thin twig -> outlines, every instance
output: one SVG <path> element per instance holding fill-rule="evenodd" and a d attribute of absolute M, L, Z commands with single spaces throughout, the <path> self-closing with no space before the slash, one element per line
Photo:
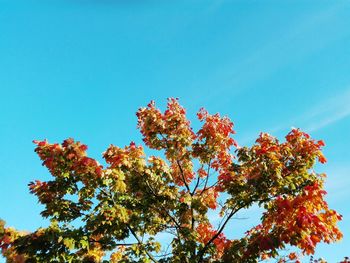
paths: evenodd
<path fill-rule="evenodd" d="M 126 224 L 127 227 L 130 231 L 137 241 L 139 245 L 143 245 L 142 241 L 140 239 L 137 235 L 135 231 L 133 230 L 129 224 Z M 148 249 L 144 249 L 145 252 L 148 256 L 154 263 L 158 263 L 158 261 L 146 250 Z"/>

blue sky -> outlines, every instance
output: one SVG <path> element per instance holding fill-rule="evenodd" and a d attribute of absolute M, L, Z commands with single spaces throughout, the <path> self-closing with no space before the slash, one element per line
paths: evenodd
<path fill-rule="evenodd" d="M 41 210 L 34 197 L 28 194 L 27 183 L 35 179 L 48 180 L 48 174 L 33 151 L 32 140 L 46 138 L 52 142 L 61 142 L 64 138 L 73 137 L 89 145 L 89 154 L 101 161 L 101 154 L 111 143 L 121 146 L 127 144 L 132 140 L 141 143 L 141 137 L 136 128 L 135 110 L 153 100 L 163 107 L 168 97 L 178 97 L 187 110 L 190 119 L 195 121 L 195 113 L 200 107 L 229 116 L 235 122 L 238 142 L 243 145 L 252 143 L 260 131 L 266 131 L 282 139 L 291 127 L 299 127 L 310 132 L 313 137 L 325 140 L 328 164 L 316 167 L 318 171 L 325 171 L 328 175 L 327 185 L 329 205 L 345 216 L 340 226 L 345 236 L 342 242 L 319 248 L 316 253 L 334 263 L 346 255 L 350 246 L 350 208 L 349 204 L 350 170 L 349 154 L 350 142 L 350 1 L 253 1 L 249 0 L 235 1 L 180 0 L 174 1 L 130 0 L 0 0 L 0 136 L 2 140 L 0 151 L 1 176 L 0 193 L 0 217 L 16 228 L 32 230 L 47 223 L 38 216 Z M 253 210 L 242 215 L 253 219 L 233 222 L 228 230 L 229 235 L 236 235 L 259 214 Z"/>

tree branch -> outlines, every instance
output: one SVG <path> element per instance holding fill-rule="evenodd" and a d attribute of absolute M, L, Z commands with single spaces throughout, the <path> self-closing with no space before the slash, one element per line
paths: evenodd
<path fill-rule="evenodd" d="M 246 204 L 240 206 L 236 208 L 233 208 L 231 212 L 225 221 L 214 236 L 204 245 L 203 249 L 200 250 L 198 254 L 199 258 L 198 263 L 202 263 L 203 262 L 203 258 L 205 253 L 211 244 L 223 231 L 226 225 L 231 218 L 241 209 L 248 205 L 248 203 L 244 203 Z"/>
<path fill-rule="evenodd" d="M 131 227 L 129 224 L 126 224 L 127 227 L 130 231 L 137 241 L 139 245 L 143 245 L 142 241 L 140 239 L 135 232 Z M 148 256 L 154 263 L 158 263 L 158 262 L 152 255 L 152 254 L 145 249 L 144 250 L 145 252 Z"/>
<path fill-rule="evenodd" d="M 176 227 L 180 229 L 181 227 L 177 221 L 176 221 L 174 217 L 172 217 L 167 209 L 163 208 L 164 210 L 162 211 L 165 211 L 169 217 L 174 223 Z M 146 180 L 146 184 L 149 189 L 151 193 L 154 197 L 159 198 L 159 197 L 152 188 Z"/>
<path fill-rule="evenodd" d="M 127 227 L 130 231 L 137 241 L 139 245 L 143 245 L 143 243 L 137 235 L 135 231 L 133 230 L 129 224 L 126 224 Z M 158 263 L 158 262 L 145 248 L 144 250 L 145 252 L 148 256 L 154 263 Z M 113 195 L 111 193 L 107 193 L 102 189 L 100 189 L 103 193 L 107 195 L 112 200 L 113 204 L 116 204 L 113 198 Z"/>
<path fill-rule="evenodd" d="M 183 182 L 185 185 L 185 186 L 189 193 L 191 193 L 189 186 L 186 181 L 185 178 L 183 170 L 180 164 L 180 161 L 178 160 L 176 160 L 178 166 L 180 170 L 181 175 Z"/>
<path fill-rule="evenodd" d="M 191 197 L 192 196 L 196 193 L 195 192 L 197 189 L 199 185 L 200 180 L 200 176 L 198 175 L 196 184 L 191 194 L 190 192 Z M 203 168 L 203 164 L 202 163 L 201 170 Z"/>
<path fill-rule="evenodd" d="M 211 160 L 210 158 L 208 165 L 207 174 L 207 175 L 206 179 L 205 184 L 200 194 L 201 196 L 203 193 L 206 189 L 209 177 L 210 166 Z"/>

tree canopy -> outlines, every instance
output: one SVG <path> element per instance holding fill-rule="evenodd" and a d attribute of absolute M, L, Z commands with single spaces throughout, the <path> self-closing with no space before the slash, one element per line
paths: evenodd
<path fill-rule="evenodd" d="M 193 130 L 183 108 L 176 99 L 168 99 L 167 109 L 163 112 L 152 102 L 137 111 L 138 127 L 148 148 L 160 151 L 159 156 L 146 156 L 144 148 L 132 142 L 123 148 L 111 144 L 103 154 L 105 166 L 87 155 L 87 146 L 73 139 L 65 139 L 62 144 L 45 141 L 33 141 L 36 145 L 35 151 L 52 176 L 50 181 L 36 181 L 29 183 L 30 192 L 36 196 L 43 207 L 42 216 L 50 220 L 50 226 L 31 232 L 19 231 L 5 225 L 4 221 L 0 221 L 0 249 L 7 262 L 157 262 L 189 262 L 258 262 L 274 258 L 276 262 L 300 262 L 300 255 L 314 255 L 316 246 L 321 242 L 329 243 L 342 239 L 342 234 L 336 225 L 342 216 L 329 208 L 324 198 L 326 193 L 323 188 L 326 175 L 314 171 L 315 162 L 325 163 L 326 159 L 322 153 L 323 141 L 313 139 L 306 133 L 298 129 L 292 129 L 282 142 L 267 133 L 261 133 L 254 144 L 249 147 L 239 145 L 234 138 L 233 122 L 229 118 L 210 114 L 204 109 L 200 109 L 197 116 L 201 126 L 197 132 Z M 260 224 L 247 230 L 244 236 L 231 240 L 225 235 L 233 230 L 226 227 L 228 222 L 240 211 L 256 204 L 264 209 Z M 217 225 L 211 224 L 207 214 L 209 210 L 218 211 L 222 221 Z M 162 244 L 156 240 L 165 233 L 169 242 Z"/>

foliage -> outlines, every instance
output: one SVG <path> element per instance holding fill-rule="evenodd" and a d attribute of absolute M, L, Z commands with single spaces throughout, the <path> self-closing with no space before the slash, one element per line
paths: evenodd
<path fill-rule="evenodd" d="M 138 127 L 148 148 L 160 151 L 163 158 L 154 156 L 146 157 L 143 147 L 133 143 L 123 148 L 112 145 L 102 154 L 107 165 L 102 166 L 94 159 L 87 156 L 87 146 L 72 139 L 67 139 L 61 144 L 37 141 L 35 151 L 51 173 L 52 180 L 43 182 L 38 180 L 29 184 L 30 192 L 35 195 L 44 208 L 40 215 L 50 220 L 50 226 L 30 233 L 21 232 L 5 226 L 3 221 L 0 225 L 0 249 L 9 262 L 101 262 L 105 260 L 116 262 L 255 262 L 273 258 L 280 262 L 300 262 L 299 255 L 313 255 L 317 244 L 321 242 L 330 243 L 341 239 L 342 235 L 336 224 L 342 217 L 335 211 L 330 209 L 324 199 L 326 193 L 323 189 L 325 175 L 316 173 L 313 169 L 316 162 L 325 163 L 326 159 L 322 153 L 323 142 L 312 139 L 309 135 L 295 128 L 286 137 L 286 141 L 282 142 L 263 132 L 251 147 L 240 147 L 232 137 L 234 133 L 233 124 L 229 119 L 218 114 L 212 115 L 202 108 L 197 114 L 202 126 L 197 132 L 193 131 L 185 115 L 185 110 L 176 99 L 169 99 L 166 111 L 162 113 L 153 102 L 137 111 Z M 223 234 L 227 223 L 241 210 L 251 207 L 254 203 L 265 209 L 260 224 L 247 231 L 240 239 L 229 239 Z M 217 228 L 208 219 L 208 210 L 220 210 L 221 222 Z M 169 246 L 156 242 L 159 234 L 168 234 Z M 295 252 L 284 255 L 285 247 L 295 248 Z"/>

